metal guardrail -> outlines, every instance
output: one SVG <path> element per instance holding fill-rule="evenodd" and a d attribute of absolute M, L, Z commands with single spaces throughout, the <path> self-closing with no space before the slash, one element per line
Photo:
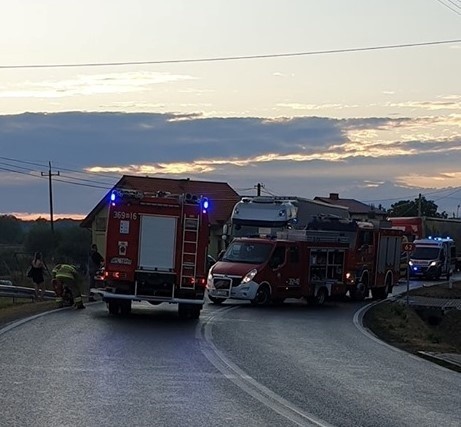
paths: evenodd
<path fill-rule="evenodd" d="M 33 288 L 14 286 L 4 285 L 0 285 L 0 297 L 19 298 L 26 298 L 35 299 L 35 291 Z M 51 300 L 55 299 L 55 295 L 54 291 L 50 291 L 46 290 L 44 294 L 44 300 Z"/>

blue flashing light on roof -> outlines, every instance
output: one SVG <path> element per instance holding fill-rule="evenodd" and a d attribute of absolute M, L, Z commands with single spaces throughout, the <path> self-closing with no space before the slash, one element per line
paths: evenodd
<path fill-rule="evenodd" d="M 209 208 L 210 204 L 208 198 L 204 197 L 202 197 L 201 200 L 201 205 L 203 213 L 206 213 Z"/>
<path fill-rule="evenodd" d="M 110 202 L 112 206 L 115 206 L 115 202 L 117 198 L 117 193 L 115 190 L 111 192 L 110 198 Z"/>
<path fill-rule="evenodd" d="M 428 236 L 428 239 L 433 240 L 440 241 L 447 240 L 451 240 L 451 237 L 449 236 L 442 237 L 438 236 L 437 237 L 433 236 Z"/>

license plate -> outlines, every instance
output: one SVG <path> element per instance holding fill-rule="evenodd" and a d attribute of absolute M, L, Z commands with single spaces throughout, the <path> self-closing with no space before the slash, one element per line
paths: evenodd
<path fill-rule="evenodd" d="M 219 296 L 227 296 L 227 291 L 223 290 L 215 290 L 214 295 Z"/>

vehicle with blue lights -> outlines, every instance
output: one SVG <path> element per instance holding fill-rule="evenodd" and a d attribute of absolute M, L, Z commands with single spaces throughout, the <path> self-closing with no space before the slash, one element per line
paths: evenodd
<path fill-rule="evenodd" d="M 455 253 L 455 271 L 461 270 L 461 218 L 439 218 L 423 216 L 419 217 L 390 217 L 389 220 L 392 223 L 393 227 L 401 229 L 409 242 L 419 239 L 426 239 L 432 237 L 436 237 L 449 238 L 453 240 L 456 248 Z"/>
<path fill-rule="evenodd" d="M 106 236 L 104 273 L 103 280 L 98 280 L 98 287 L 90 291 L 102 296 L 107 305 L 110 314 L 116 315 L 130 313 L 133 301 L 146 301 L 154 305 L 163 303 L 178 304 L 178 313 L 181 318 L 198 318 L 203 307 L 208 267 L 207 252 L 209 233 L 208 210 L 210 202 L 207 198 L 188 194 L 174 195 L 164 192 L 149 193 L 130 190 L 116 189 L 110 195 Z"/>
<path fill-rule="evenodd" d="M 449 238 L 438 238 L 434 238 L 418 239 L 414 241 L 415 249 L 410 255 L 409 264 L 409 271 L 410 277 L 417 277 L 429 279 L 438 279 L 444 276 L 448 280 L 455 270 L 456 248 L 453 240 Z"/>

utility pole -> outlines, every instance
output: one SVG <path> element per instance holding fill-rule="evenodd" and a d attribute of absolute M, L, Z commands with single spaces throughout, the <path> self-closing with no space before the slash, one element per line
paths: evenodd
<path fill-rule="evenodd" d="M 418 217 L 421 217 L 422 215 L 422 205 L 421 207 L 422 201 L 422 197 L 421 193 L 419 193 L 418 204 Z"/>
<path fill-rule="evenodd" d="M 50 217 L 51 231 L 54 232 L 53 210 L 53 206 L 52 187 L 52 177 L 55 176 L 59 176 L 61 171 L 57 171 L 59 172 L 53 174 L 52 171 L 51 166 L 51 162 L 49 162 L 49 169 L 48 173 L 41 172 L 42 177 L 43 176 L 48 176 L 49 180 L 49 193 L 50 213 Z"/>
<path fill-rule="evenodd" d="M 264 188 L 264 185 L 260 183 L 256 183 L 258 184 L 254 187 L 257 189 L 257 196 L 261 196 L 261 188 Z"/>

